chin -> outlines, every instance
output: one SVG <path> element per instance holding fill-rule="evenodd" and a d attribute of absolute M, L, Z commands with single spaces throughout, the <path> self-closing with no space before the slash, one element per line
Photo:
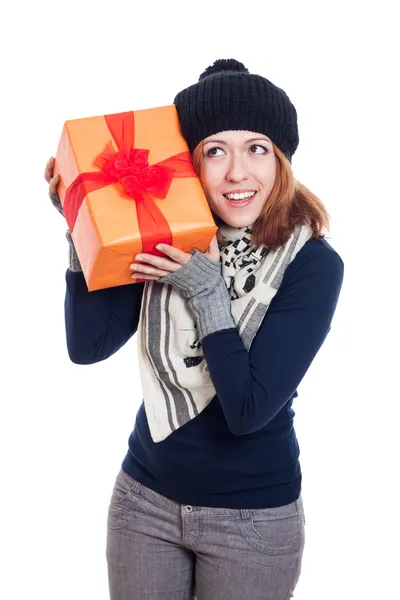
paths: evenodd
<path fill-rule="evenodd" d="M 245 215 L 241 216 L 237 216 L 227 215 L 223 217 L 225 218 L 219 217 L 224 223 L 225 223 L 230 226 L 235 228 L 250 227 L 255 221 L 255 219 L 250 217 L 246 217 Z"/>

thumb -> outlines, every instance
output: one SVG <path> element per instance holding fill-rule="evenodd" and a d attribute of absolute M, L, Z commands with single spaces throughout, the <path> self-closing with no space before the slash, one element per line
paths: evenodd
<path fill-rule="evenodd" d="M 210 258 L 216 262 L 220 262 L 220 252 L 216 235 L 215 235 L 211 241 L 210 245 L 205 254 Z"/>

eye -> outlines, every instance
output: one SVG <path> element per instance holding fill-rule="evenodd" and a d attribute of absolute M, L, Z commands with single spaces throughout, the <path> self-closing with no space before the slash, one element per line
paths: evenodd
<path fill-rule="evenodd" d="M 266 154 L 268 151 L 269 150 L 265 147 L 260 145 L 252 145 L 250 148 L 250 152 L 254 154 Z"/>
<path fill-rule="evenodd" d="M 221 148 L 217 147 L 213 147 L 208 150 L 207 152 L 207 156 L 211 157 L 214 156 L 218 156 L 220 155 L 216 153 L 219 151 L 223 152 L 223 150 Z"/>

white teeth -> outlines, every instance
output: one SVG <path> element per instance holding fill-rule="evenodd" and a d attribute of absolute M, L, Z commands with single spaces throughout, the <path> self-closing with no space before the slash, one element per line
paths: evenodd
<path fill-rule="evenodd" d="M 235 193 L 233 194 L 225 194 L 226 198 L 232 200 L 242 200 L 250 198 L 254 196 L 256 192 L 252 191 L 254 192 Z"/>

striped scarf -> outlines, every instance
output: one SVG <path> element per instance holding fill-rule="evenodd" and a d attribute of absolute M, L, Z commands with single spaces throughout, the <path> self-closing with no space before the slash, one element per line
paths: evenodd
<path fill-rule="evenodd" d="M 184 297 L 169 284 L 150 281 L 145 283 L 138 332 L 138 360 L 146 414 L 153 442 L 161 442 L 174 431 L 202 412 L 216 394 L 202 350 L 202 345 L 198 337 L 196 323 Z M 272 300 L 280 287 L 286 269 L 306 242 L 313 236 L 310 225 L 297 225 L 286 243 L 274 251 L 263 245 L 258 246 L 252 245 L 251 228 L 233 228 L 224 225 L 219 228 L 222 274 L 231 297 L 231 311 L 243 344 L 248 351 Z"/>

